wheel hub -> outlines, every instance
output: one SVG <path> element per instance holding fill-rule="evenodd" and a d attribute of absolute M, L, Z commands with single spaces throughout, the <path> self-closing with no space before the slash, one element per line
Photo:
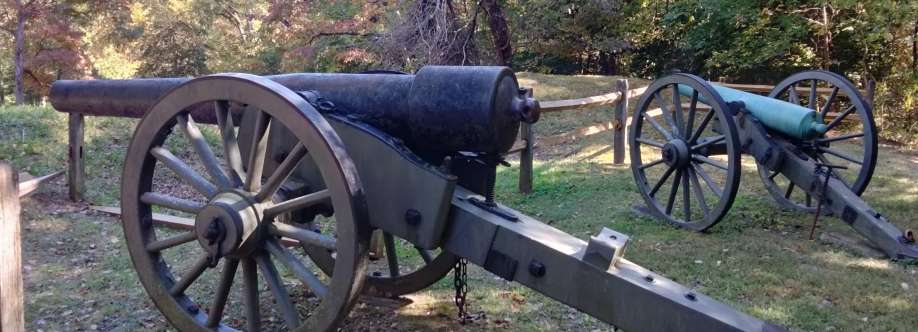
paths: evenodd
<path fill-rule="evenodd" d="M 691 154 L 687 143 L 681 139 L 673 139 L 664 145 L 662 152 L 662 159 L 668 166 L 682 167 L 686 166 L 691 160 Z"/>
<path fill-rule="evenodd" d="M 243 257 L 249 255 L 257 246 L 257 242 L 261 239 L 259 227 L 262 214 L 262 210 L 247 194 L 233 191 L 228 191 L 216 195 L 196 216 L 194 229 L 199 243 L 214 260 L 220 257 Z"/>

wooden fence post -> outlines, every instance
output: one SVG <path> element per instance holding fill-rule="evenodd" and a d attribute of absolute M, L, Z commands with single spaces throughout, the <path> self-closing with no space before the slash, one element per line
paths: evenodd
<path fill-rule="evenodd" d="M 83 144 L 84 140 L 84 115 L 81 113 L 69 113 L 68 129 L 69 133 L 69 156 L 68 186 L 70 199 L 75 202 L 83 200 L 85 187 L 84 172 Z"/>
<path fill-rule="evenodd" d="M 624 163 L 625 153 L 626 120 L 628 107 L 628 81 L 625 79 L 619 79 L 616 84 L 620 94 L 619 101 L 616 106 L 613 119 L 613 164 L 620 165 Z"/>
<path fill-rule="evenodd" d="M 872 109 L 874 105 L 875 90 L 876 88 L 876 81 L 872 79 L 871 79 L 867 81 L 866 92 L 867 96 L 864 96 Z"/>
<path fill-rule="evenodd" d="M 24 331 L 23 290 L 21 263 L 20 222 L 19 217 L 20 211 L 17 174 L 10 165 L 4 162 L 0 162 L 0 331 Z"/>
<path fill-rule="evenodd" d="M 533 159 L 534 135 L 532 125 L 528 123 L 522 122 L 520 127 L 521 135 L 521 139 L 525 141 L 525 146 L 520 153 L 520 164 L 519 181 L 518 186 L 521 193 L 527 194 L 532 192 L 533 174 Z"/>

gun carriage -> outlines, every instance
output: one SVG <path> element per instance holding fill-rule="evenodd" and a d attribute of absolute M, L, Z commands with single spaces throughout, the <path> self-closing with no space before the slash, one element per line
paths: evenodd
<path fill-rule="evenodd" d="M 513 72 L 501 67 L 425 67 L 415 74 L 294 74 L 262 77 L 244 74 L 218 74 L 199 78 L 75 81 L 58 81 L 52 86 L 51 99 L 56 110 L 91 115 L 141 117 L 125 158 L 121 192 L 123 227 L 133 264 L 148 295 L 171 323 L 180 330 L 260 330 L 268 310 L 258 290 L 259 277 L 268 285 L 280 317 L 290 330 L 334 330 L 346 316 L 361 291 L 393 297 L 423 289 L 446 275 L 461 257 L 507 280 L 515 281 L 622 329 L 646 331 L 780 330 L 776 326 L 737 311 L 622 258 L 627 236 L 605 228 L 586 242 L 493 201 L 496 169 L 514 142 L 521 121 L 536 122 L 539 114 L 538 102 L 518 86 Z M 368 273 L 368 247 L 373 230 L 384 231 L 387 272 Z M 192 217 L 193 230 L 174 234 L 157 227 L 152 217 L 154 209 Z M 186 197 L 168 192 L 168 184 L 157 182 L 159 173 L 174 174 L 195 191 Z M 417 251 L 424 263 L 413 267 L 401 263 L 407 247 Z M 214 148 L 201 131 L 205 124 L 216 124 L 219 144 Z M 242 313 L 228 318 L 230 293 L 242 297 Z M 169 140 L 183 141 L 194 152 L 189 155 L 171 152 Z M 301 283 L 296 288 L 285 285 L 276 263 Z M 166 253 L 181 246 L 186 269 Z M 190 295 L 195 287 L 204 289 L 202 295 Z"/>
<path fill-rule="evenodd" d="M 781 207 L 821 215 L 836 215 L 893 259 L 918 260 L 918 245 L 913 231 L 899 229 L 859 197 L 869 184 L 877 159 L 877 137 L 871 106 L 850 81 L 837 74 L 824 71 L 807 71 L 790 76 L 778 84 L 766 97 L 711 84 L 696 76 L 680 73 L 654 80 L 636 106 L 629 138 L 633 176 L 651 215 L 677 226 L 702 232 L 723 219 L 737 195 L 741 171 L 740 159 L 742 154 L 751 155 L 755 160 L 759 176 L 768 192 Z"/>

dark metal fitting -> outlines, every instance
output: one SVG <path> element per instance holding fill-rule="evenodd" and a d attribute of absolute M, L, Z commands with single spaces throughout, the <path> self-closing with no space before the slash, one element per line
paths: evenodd
<path fill-rule="evenodd" d="M 691 301 L 697 301 L 697 297 L 695 293 L 690 292 L 685 295 L 686 298 Z"/>
<path fill-rule="evenodd" d="M 539 119 L 541 110 L 539 102 L 532 96 L 532 89 L 521 88 L 518 92 L 519 94 L 518 98 L 513 98 L 512 110 L 520 116 L 520 121 L 531 124 L 537 122 Z"/>
<path fill-rule="evenodd" d="M 543 277 L 546 273 L 546 268 L 544 264 L 536 260 L 531 260 L 528 266 L 528 270 L 531 275 L 535 277 L 539 278 Z"/>
<path fill-rule="evenodd" d="M 745 108 L 745 103 L 740 101 L 732 101 L 727 103 L 729 111 L 730 111 L 731 115 L 736 115 L 742 112 Z"/>
<path fill-rule="evenodd" d="M 206 231 L 205 237 L 209 242 L 211 244 L 220 240 L 224 236 L 222 236 L 224 232 L 219 221 L 215 219 L 215 220 L 210 223 Z"/>
<path fill-rule="evenodd" d="M 421 223 L 422 219 L 422 216 L 420 212 L 414 209 L 408 209 L 405 213 L 405 222 L 410 226 L 417 226 Z"/>
<path fill-rule="evenodd" d="M 644 280 L 647 282 L 652 283 L 654 280 L 653 276 L 649 275 L 648 275 L 644 277 Z"/>

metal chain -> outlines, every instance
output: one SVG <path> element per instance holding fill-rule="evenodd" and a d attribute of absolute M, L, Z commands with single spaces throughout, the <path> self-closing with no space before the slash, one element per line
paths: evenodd
<path fill-rule="evenodd" d="M 824 163 L 816 163 L 815 168 L 815 173 L 818 179 L 820 175 L 824 175 L 824 181 L 822 184 L 820 192 L 818 196 L 818 201 L 813 221 L 809 235 L 809 240 L 813 240 L 816 227 L 822 213 L 822 207 L 824 202 L 826 202 L 826 192 L 830 178 L 833 177 L 833 169 L 846 169 L 846 167 Z"/>
<path fill-rule="evenodd" d="M 454 270 L 454 284 L 455 292 L 454 301 L 458 310 L 458 317 L 460 324 L 464 324 L 470 319 L 466 308 L 467 302 L 468 285 L 467 280 L 467 260 L 464 258 L 460 258 L 456 263 Z"/>

